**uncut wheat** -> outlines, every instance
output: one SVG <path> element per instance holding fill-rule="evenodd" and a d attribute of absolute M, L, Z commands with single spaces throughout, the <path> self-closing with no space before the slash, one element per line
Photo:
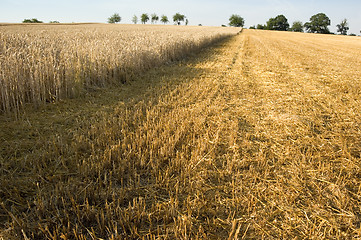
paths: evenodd
<path fill-rule="evenodd" d="M 87 88 L 91 86 L 103 86 L 110 83 L 125 82 L 140 72 L 167 62 L 178 59 L 220 39 L 236 33 L 240 29 L 212 27 L 147 26 L 90 24 L 88 25 L 5 25 L 0 27 L 0 111 L 18 110 L 26 103 L 38 104 L 78 95 Z"/>

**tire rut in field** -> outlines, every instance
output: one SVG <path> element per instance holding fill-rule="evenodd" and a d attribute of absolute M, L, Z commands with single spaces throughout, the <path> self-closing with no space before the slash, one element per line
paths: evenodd
<path fill-rule="evenodd" d="M 243 40 L 238 46 L 239 47 L 237 47 L 232 59 L 232 62 L 229 67 L 228 65 L 228 70 L 232 70 L 234 67 L 236 63 L 239 59 L 239 55 L 240 55 L 244 47 L 245 43 Z M 241 34 L 243 33 L 238 33 Z"/>

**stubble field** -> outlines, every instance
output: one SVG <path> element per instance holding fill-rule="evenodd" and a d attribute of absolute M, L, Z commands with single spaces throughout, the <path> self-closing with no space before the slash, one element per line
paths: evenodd
<path fill-rule="evenodd" d="M 9 115 L 0 115 L 0 157 L 0 236 L 27 239 L 349 239 L 360 237 L 361 213 L 361 113 L 360 109 L 361 93 L 361 39 L 354 37 L 244 30 L 241 34 L 222 41 L 185 60 L 150 70 L 124 85 L 93 90 L 78 98 L 44 105 L 35 110 L 24 108 L 17 119 Z"/>

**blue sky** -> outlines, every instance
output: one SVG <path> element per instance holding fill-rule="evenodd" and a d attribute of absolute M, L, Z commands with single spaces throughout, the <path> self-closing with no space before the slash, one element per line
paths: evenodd
<path fill-rule="evenodd" d="M 347 18 L 350 25 L 350 32 L 360 34 L 361 26 L 361 0 L 304 0 L 300 1 L 292 0 L 254 0 L 250 1 L 242 0 L 177 0 L 106 0 L 6 0 L 0 0 L 0 22 L 20 22 L 26 18 L 36 18 L 45 22 L 56 20 L 62 22 L 106 22 L 108 17 L 117 11 L 122 18 L 122 23 L 131 23 L 131 19 L 134 14 L 139 15 L 143 13 L 156 13 L 159 15 L 166 14 L 169 18 L 178 11 L 188 17 L 190 25 L 196 25 L 200 24 L 208 26 L 218 26 L 228 23 L 228 19 L 231 14 L 238 14 L 245 18 L 246 23 L 246 27 L 260 23 L 263 24 L 271 17 L 275 17 L 279 14 L 284 14 L 288 19 L 291 25 L 296 19 L 304 22 L 308 21 L 311 16 L 320 12 L 326 13 L 331 20 L 331 31 L 336 31 L 336 24 L 340 23 L 342 19 Z"/>

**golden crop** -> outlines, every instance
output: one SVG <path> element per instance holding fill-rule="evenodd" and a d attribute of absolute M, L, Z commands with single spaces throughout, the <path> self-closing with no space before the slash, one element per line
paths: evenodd
<path fill-rule="evenodd" d="M 37 104 L 77 95 L 85 88 L 92 86 L 103 86 L 110 83 L 124 82 L 141 72 L 148 69 L 180 58 L 201 48 L 212 42 L 235 33 L 240 30 L 227 28 L 213 27 L 188 27 L 164 26 L 120 25 L 89 24 L 91 25 L 8 25 L 0 26 L 0 111 L 7 111 L 11 109 L 18 109 L 23 105 L 30 102 Z"/>
<path fill-rule="evenodd" d="M 152 69 L 121 86 L 107 86 L 91 91 L 77 98 L 40 106 L 37 111 L 26 107 L 17 119 L 11 115 L 0 115 L 0 239 L 164 239 L 358 239 L 361 235 L 361 126 L 360 95 L 361 43 L 359 37 L 337 36 L 283 32 L 245 30 L 240 34 L 223 41 L 186 60 Z"/>

